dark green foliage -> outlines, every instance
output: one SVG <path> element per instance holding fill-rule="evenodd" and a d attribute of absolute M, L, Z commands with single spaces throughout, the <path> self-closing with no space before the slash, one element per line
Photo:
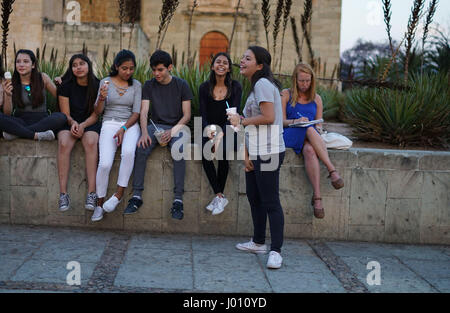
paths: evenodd
<path fill-rule="evenodd" d="M 426 74 L 422 75 L 414 74 L 408 82 L 409 90 L 394 90 L 383 88 L 376 88 L 354 89 L 348 92 L 345 113 L 346 121 L 356 129 L 355 134 L 358 138 L 369 141 L 375 141 L 388 143 L 401 146 L 414 145 L 447 146 L 450 141 L 450 95 L 448 86 L 449 74 Z"/>

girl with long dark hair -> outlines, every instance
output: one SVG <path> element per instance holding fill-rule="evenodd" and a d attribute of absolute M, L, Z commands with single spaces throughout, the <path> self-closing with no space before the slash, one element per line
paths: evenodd
<path fill-rule="evenodd" d="M 98 117 L 94 110 L 94 106 L 99 87 L 99 81 L 94 74 L 91 61 L 88 57 L 82 54 L 77 54 L 71 57 L 68 68 L 62 79 L 62 85 L 59 86 L 58 93 L 60 111 L 66 115 L 68 122 L 58 134 L 58 169 L 60 189 L 59 206 L 59 211 L 67 211 L 70 207 L 70 198 L 67 191 L 67 187 L 70 165 L 70 156 L 73 148 L 78 140 L 82 142 L 86 157 L 85 159 L 88 188 L 88 193 L 85 204 L 85 208 L 89 210 L 94 210 L 96 206 L 96 184 L 95 180 L 98 158 L 98 142 L 101 125 L 98 121 Z"/>
<path fill-rule="evenodd" d="M 38 140 L 55 140 L 55 133 L 67 123 L 67 117 L 62 113 L 56 112 L 49 115 L 47 106 L 46 91 L 56 98 L 56 87 L 47 74 L 39 72 L 39 68 L 36 57 L 32 51 L 22 49 L 16 52 L 15 61 L 15 70 L 13 75 L 11 84 L 5 85 L 5 94 L 6 98 L 12 98 L 12 101 L 5 101 L 4 114 L 0 112 L 0 127 L 6 140 L 12 140 L 19 137 L 22 138 Z M 10 116 L 12 112 L 14 116 Z"/>
<path fill-rule="evenodd" d="M 140 128 L 137 122 L 140 114 L 142 91 L 140 82 L 133 78 L 133 74 L 136 66 L 136 60 L 134 54 L 128 50 L 122 50 L 116 56 L 113 63 L 109 77 L 103 79 L 100 83 L 100 87 L 95 106 L 95 111 L 98 115 L 103 113 L 103 119 L 99 141 L 99 161 L 96 178 L 96 187 L 98 198 L 98 202 L 91 220 L 98 221 L 102 219 L 104 212 L 113 212 L 122 199 L 134 166 L 135 152 L 140 135 Z M 104 203 L 104 198 L 106 197 L 109 179 L 109 174 L 113 164 L 116 151 L 119 146 L 121 146 L 121 159 L 116 192 Z"/>
<path fill-rule="evenodd" d="M 251 46 L 244 54 L 240 63 L 240 73 L 246 77 L 251 83 L 251 92 L 248 97 L 243 111 L 244 117 L 237 114 L 229 114 L 229 119 L 232 125 L 236 127 L 246 126 L 246 136 L 248 135 L 246 142 L 245 164 L 246 178 L 246 192 L 250 204 L 254 229 L 254 236 L 249 242 L 236 244 L 236 248 L 243 251 L 254 253 L 267 253 L 265 242 L 267 216 L 269 218 L 271 238 L 271 247 L 266 267 L 274 269 L 280 268 L 282 264 L 281 249 L 283 243 L 284 223 L 284 216 L 279 197 L 279 179 L 280 167 L 284 159 L 285 149 L 283 138 L 283 121 L 280 91 L 280 83 L 274 78 L 270 68 L 271 64 L 271 54 L 265 49 L 258 46 Z"/>
<path fill-rule="evenodd" d="M 203 137 L 203 146 L 215 136 L 220 139 L 221 148 L 217 151 L 223 151 L 223 157 L 218 157 L 218 171 L 216 171 L 213 161 L 203 157 L 202 164 L 208 179 L 216 196 L 206 208 L 214 215 L 222 213 L 229 200 L 223 195 L 229 169 L 229 164 L 226 158 L 226 126 L 230 124 L 227 120 L 226 109 L 229 107 L 235 107 L 240 114 L 240 105 L 242 93 L 242 87 L 238 81 L 232 80 L 231 71 L 232 62 L 229 56 L 225 52 L 220 52 L 214 56 L 211 66 L 211 70 L 209 80 L 201 84 L 199 88 L 199 95 L 200 111 L 202 118 L 202 123 L 203 129 L 208 128 L 208 137 Z M 215 134 L 211 131 L 210 125 L 219 126 L 222 131 Z M 227 133 L 235 133 L 233 131 Z"/>

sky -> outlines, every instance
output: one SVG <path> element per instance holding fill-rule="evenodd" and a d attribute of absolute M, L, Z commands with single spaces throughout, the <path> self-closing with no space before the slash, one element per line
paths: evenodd
<path fill-rule="evenodd" d="M 359 38 L 370 41 L 377 42 L 387 42 L 387 36 L 386 27 L 384 20 L 382 0 L 342 0 L 341 46 L 341 54 L 347 49 L 352 48 Z M 410 15 L 414 0 L 391 0 L 391 23 L 392 27 L 391 32 L 394 40 L 400 41 L 407 29 L 408 20 Z M 438 7 L 433 19 L 432 27 L 439 26 L 447 35 L 450 31 L 450 0 L 439 0 Z M 422 27 L 419 26 L 416 36 L 416 40 L 421 37 L 421 29 L 423 29 L 423 22 L 426 17 L 426 13 L 421 20 Z M 424 13 L 427 9 L 431 0 L 426 0 L 424 7 Z"/>

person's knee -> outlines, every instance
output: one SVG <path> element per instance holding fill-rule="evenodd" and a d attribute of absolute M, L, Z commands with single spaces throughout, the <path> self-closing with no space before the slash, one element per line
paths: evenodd
<path fill-rule="evenodd" d="M 98 145 L 98 138 L 94 137 L 85 137 L 82 142 L 84 147 L 85 151 L 92 151 L 97 149 Z"/>
<path fill-rule="evenodd" d="M 305 144 L 303 148 L 303 153 L 304 157 L 310 159 L 310 158 L 314 158 L 316 155 L 314 148 L 309 144 Z"/>
<path fill-rule="evenodd" d="M 135 150 L 133 149 L 123 149 L 121 155 L 122 160 L 134 160 L 135 154 Z"/>
<path fill-rule="evenodd" d="M 74 145 L 73 143 L 68 140 L 70 139 L 64 138 L 60 138 L 58 141 L 58 147 L 59 151 L 63 153 L 71 151 Z"/>
<path fill-rule="evenodd" d="M 112 167 L 114 160 L 110 160 L 100 159 L 98 166 L 98 170 L 101 172 L 109 172 Z"/>

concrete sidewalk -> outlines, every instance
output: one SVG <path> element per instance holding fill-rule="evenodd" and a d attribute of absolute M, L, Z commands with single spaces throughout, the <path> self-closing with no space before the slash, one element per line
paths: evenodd
<path fill-rule="evenodd" d="M 371 293 L 386 292 L 408 292 L 431 293 L 450 292 L 450 246 L 429 246 L 285 239 L 282 253 L 284 260 L 282 269 L 276 270 L 267 270 L 266 265 L 268 255 L 255 255 L 235 250 L 235 243 L 247 241 L 251 238 L 157 234 L 146 234 L 59 228 L 0 225 L 0 292 L 147 292 L 246 293 L 307 293 L 311 292 L 326 293 L 367 292 Z M 80 266 L 81 286 L 71 286 L 67 284 L 67 277 L 77 279 L 75 275 L 69 275 L 76 267 L 67 268 L 68 262 L 77 261 Z M 381 280 L 379 285 L 369 285 L 367 278 L 376 279 L 376 266 L 367 268 L 367 264 L 372 261 L 378 262 Z"/>

